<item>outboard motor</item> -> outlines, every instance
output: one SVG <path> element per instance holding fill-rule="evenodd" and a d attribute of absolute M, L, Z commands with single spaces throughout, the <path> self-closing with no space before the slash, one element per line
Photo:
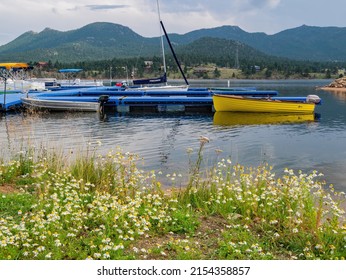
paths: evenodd
<path fill-rule="evenodd" d="M 306 102 L 308 103 L 312 103 L 319 104 L 321 103 L 321 98 L 319 96 L 315 95 L 308 95 L 306 98 Z"/>
<path fill-rule="evenodd" d="M 107 95 L 102 95 L 100 96 L 99 97 L 98 101 L 100 104 L 100 113 L 103 114 L 104 114 L 104 111 L 105 103 L 107 103 L 109 99 L 109 96 Z"/>
<path fill-rule="evenodd" d="M 101 105 L 105 104 L 107 101 L 108 103 L 109 97 L 108 95 L 100 95 L 99 100 L 98 100 Z"/>

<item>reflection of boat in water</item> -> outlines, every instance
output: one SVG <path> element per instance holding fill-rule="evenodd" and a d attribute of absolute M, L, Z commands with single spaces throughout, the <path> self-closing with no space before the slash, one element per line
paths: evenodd
<path fill-rule="evenodd" d="M 266 113 L 255 113 L 233 112 L 215 112 L 213 122 L 216 125 L 232 126 L 233 125 L 254 125 L 269 124 L 292 123 L 311 122 L 315 121 L 315 114 L 288 114 Z"/>

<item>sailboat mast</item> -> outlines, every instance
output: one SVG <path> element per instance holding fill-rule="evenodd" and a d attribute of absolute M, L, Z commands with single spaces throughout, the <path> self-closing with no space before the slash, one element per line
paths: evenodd
<path fill-rule="evenodd" d="M 160 27 L 160 33 L 161 43 L 161 47 L 163 59 L 164 74 L 166 75 L 167 71 L 165 56 L 165 52 L 164 45 L 162 29 L 161 24 Z M 160 10 L 159 1 L 160 0 L 157 0 L 157 8 L 158 12 L 159 22 L 161 22 Z"/>

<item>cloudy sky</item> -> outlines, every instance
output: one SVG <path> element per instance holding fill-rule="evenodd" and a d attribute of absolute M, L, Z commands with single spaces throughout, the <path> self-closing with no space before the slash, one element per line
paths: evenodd
<path fill-rule="evenodd" d="M 159 0 L 161 18 L 168 32 L 183 34 L 196 29 L 207 28 L 225 25 L 236 25 L 248 32 L 264 32 L 268 34 L 272 34 L 302 25 L 346 27 L 345 15 L 346 7 L 346 0 L 214 0 Z M 39 32 L 47 27 L 61 31 L 76 29 L 93 22 L 110 22 L 127 26 L 140 35 L 147 37 L 154 37 L 160 35 L 156 0 L 14 0 L 0 0 L 0 45 L 5 44 L 27 31 Z"/>

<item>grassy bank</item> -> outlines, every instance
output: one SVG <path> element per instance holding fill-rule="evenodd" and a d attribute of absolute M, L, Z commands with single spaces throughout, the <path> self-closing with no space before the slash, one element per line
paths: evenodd
<path fill-rule="evenodd" d="M 178 179 L 187 182 L 184 188 L 173 187 L 168 190 L 161 185 L 154 171 L 146 173 L 136 168 L 137 156 L 112 150 L 106 155 L 98 155 L 96 150 L 90 150 L 72 160 L 65 155 L 30 148 L 19 152 L 8 161 L 0 160 L 0 259 L 198 259 L 346 259 L 346 226 L 345 213 L 340 205 L 346 197 L 341 193 L 336 193 L 324 184 L 318 171 L 308 174 L 286 170 L 285 175 L 278 179 L 268 166 L 249 168 L 233 164 L 229 161 L 222 160 L 210 170 L 201 170 L 201 164 L 208 139 L 201 138 L 196 162 L 191 163 L 189 178 L 181 178 L 173 172 L 170 176 L 173 185 L 179 186 Z"/>

